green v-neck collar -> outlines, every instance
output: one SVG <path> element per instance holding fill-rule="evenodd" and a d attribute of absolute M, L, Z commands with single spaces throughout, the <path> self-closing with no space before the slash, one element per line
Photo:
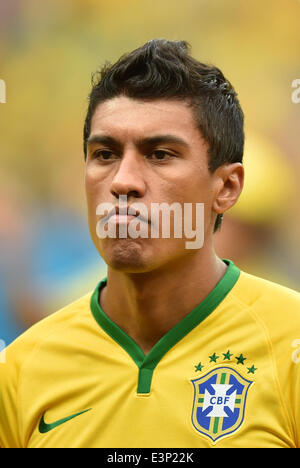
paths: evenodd
<path fill-rule="evenodd" d="M 137 393 L 143 395 L 148 395 L 150 394 L 153 371 L 165 354 L 215 310 L 230 291 L 239 278 L 240 271 L 231 260 L 224 260 L 228 267 L 224 275 L 214 288 L 203 301 L 186 316 L 163 336 L 153 347 L 146 356 L 142 350 L 135 341 L 105 314 L 99 303 L 100 291 L 107 285 L 107 278 L 103 279 L 98 285 L 92 295 L 90 304 L 92 313 L 95 319 L 102 329 L 128 353 L 139 368 L 139 373 L 137 389 Z"/>

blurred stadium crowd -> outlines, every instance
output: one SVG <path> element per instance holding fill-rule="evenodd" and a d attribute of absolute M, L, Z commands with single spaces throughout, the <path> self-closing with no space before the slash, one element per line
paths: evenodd
<path fill-rule="evenodd" d="M 245 157 L 246 179 L 244 192 L 239 202 L 224 219 L 222 230 L 216 234 L 216 250 L 221 257 L 233 259 L 239 267 L 249 272 L 300 290 L 300 190 L 298 182 L 300 171 L 300 106 L 291 101 L 292 81 L 300 76 L 299 52 L 300 48 L 300 2 L 291 0 L 284 3 L 280 0 L 251 1 L 188 0 L 184 2 L 141 0 L 62 0 L 0 0 L 0 78 L 6 82 L 6 104 L 0 104 L 0 146 L 1 162 L 0 185 L 0 339 L 8 343 L 36 321 L 91 290 L 106 273 L 106 266 L 99 257 L 89 237 L 83 181 L 84 167 L 82 148 L 82 130 L 87 104 L 91 74 L 96 68 L 155 37 L 186 40 L 192 45 L 192 53 L 198 60 L 218 65 L 237 90 L 246 118 L 246 140 Z"/>

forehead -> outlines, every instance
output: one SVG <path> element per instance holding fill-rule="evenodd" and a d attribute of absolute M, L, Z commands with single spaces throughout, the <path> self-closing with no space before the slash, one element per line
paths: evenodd
<path fill-rule="evenodd" d="M 90 136 L 103 132 L 113 133 L 117 136 L 123 137 L 130 136 L 137 137 L 165 132 L 175 134 L 191 141 L 201 139 L 201 134 L 197 127 L 195 119 L 192 110 L 186 102 L 177 100 L 158 100 L 148 101 L 133 99 L 123 96 L 119 96 L 112 99 L 107 100 L 97 106 L 91 121 L 91 129 Z"/>

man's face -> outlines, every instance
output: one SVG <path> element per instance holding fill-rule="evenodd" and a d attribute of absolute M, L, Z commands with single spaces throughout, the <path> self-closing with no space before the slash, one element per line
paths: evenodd
<path fill-rule="evenodd" d="M 171 267 L 176 262 L 180 262 L 197 251 L 186 249 L 186 238 L 174 238 L 171 231 L 170 238 L 151 238 L 151 207 L 153 203 L 179 203 L 183 208 L 185 203 L 193 204 L 204 203 L 204 226 L 199 227 L 204 230 L 204 249 L 211 238 L 215 217 L 212 212 L 212 205 L 215 194 L 214 179 L 208 168 L 207 145 L 202 138 L 198 129 L 191 108 L 183 101 L 167 100 L 142 101 L 119 96 L 98 105 L 92 118 L 86 165 L 85 180 L 91 237 L 100 255 L 111 268 L 132 273 L 148 272 L 157 268 Z M 149 232 L 148 238 L 110 238 L 99 238 L 95 230 L 100 217 L 95 212 L 99 204 L 110 203 L 117 207 L 121 195 L 127 196 L 127 206 L 137 202 L 145 204 L 149 214 L 148 220 L 141 228 Z M 129 224 L 131 217 L 114 216 L 113 221 L 117 226 L 117 234 L 122 223 Z"/>

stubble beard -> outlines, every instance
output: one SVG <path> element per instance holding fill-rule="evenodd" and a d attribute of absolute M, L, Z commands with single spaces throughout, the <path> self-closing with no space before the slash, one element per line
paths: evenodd
<path fill-rule="evenodd" d="M 125 239 L 105 239 L 104 246 L 103 244 L 99 250 L 98 248 L 100 254 L 109 267 L 115 270 L 131 273 L 143 273 L 151 270 L 153 267 L 151 259 L 147 253 L 147 247 L 145 244 L 145 239 L 142 243 L 140 239 L 133 239 L 127 238 Z"/>

